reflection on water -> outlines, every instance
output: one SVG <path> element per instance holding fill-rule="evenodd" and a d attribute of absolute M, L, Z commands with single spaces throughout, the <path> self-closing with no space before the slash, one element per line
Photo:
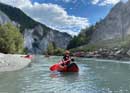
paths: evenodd
<path fill-rule="evenodd" d="M 62 73 L 58 72 L 54 72 L 50 74 L 50 77 L 53 78 L 59 78 L 61 80 L 65 81 L 69 83 L 73 83 L 79 80 L 79 74 L 74 72 L 63 73 L 62 71 Z"/>
<path fill-rule="evenodd" d="M 76 62 L 78 65 L 80 69 L 81 70 L 77 73 L 69 73 L 51 72 L 49 71 L 49 67 L 53 64 L 57 62 L 62 57 L 53 57 L 45 58 L 42 56 L 37 56 L 33 61 L 35 62 L 29 67 L 19 71 L 12 72 L 8 72 L 0 73 L 0 93 L 59 93 L 57 92 L 62 93 L 130 93 L 130 69 L 130 65 L 125 63 L 120 62 L 120 63 L 113 61 L 89 59 L 84 59 L 76 58 Z"/>

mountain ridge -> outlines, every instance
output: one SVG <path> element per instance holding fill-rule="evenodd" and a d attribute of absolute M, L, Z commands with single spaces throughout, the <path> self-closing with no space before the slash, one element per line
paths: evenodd
<path fill-rule="evenodd" d="M 24 45 L 27 50 L 31 53 L 35 53 L 40 54 L 46 52 L 47 48 L 50 42 L 51 43 L 55 43 L 56 47 L 60 48 L 64 48 L 64 50 L 67 46 L 69 42 L 72 38 L 72 36 L 71 36 L 67 33 L 66 32 L 62 32 L 52 29 L 41 23 L 36 21 L 30 17 L 25 14 L 24 12 L 19 9 L 15 7 L 12 7 L 12 6 L 1 3 L 0 4 L 0 10 L 7 15 L 10 19 L 13 24 L 14 22 L 16 26 L 17 24 L 19 28 L 20 26 L 21 33 L 23 34 L 24 38 L 24 43 L 25 41 Z M 36 43 L 38 48 L 36 48 L 34 46 Z M 28 40 L 29 39 L 31 40 Z"/>
<path fill-rule="evenodd" d="M 125 2 L 120 2 L 115 5 L 110 11 L 106 17 L 98 22 L 94 25 L 91 25 L 91 26 L 87 28 L 82 30 L 79 35 L 72 39 L 71 42 L 75 44 L 75 46 L 74 46 L 71 44 L 70 43 L 68 47 L 69 49 L 78 50 L 80 46 L 80 50 L 84 51 L 87 50 L 91 50 L 101 48 L 106 48 L 123 47 L 127 47 L 128 49 L 130 41 L 129 42 L 130 28 L 130 0 L 128 2 L 124 3 Z M 110 42 L 111 40 L 111 44 Z"/>
<path fill-rule="evenodd" d="M 106 17 L 100 22 L 98 23 L 100 23 L 94 32 L 92 36 L 91 43 L 94 43 L 100 41 L 112 39 L 116 38 L 120 38 L 124 39 L 125 36 L 130 33 L 130 22 L 128 21 L 130 18 L 130 7 L 129 9 L 130 3 L 128 2 L 126 3 L 120 2 L 114 6 Z"/>

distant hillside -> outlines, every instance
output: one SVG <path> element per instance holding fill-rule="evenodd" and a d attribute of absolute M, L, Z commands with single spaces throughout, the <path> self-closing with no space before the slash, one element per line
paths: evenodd
<path fill-rule="evenodd" d="M 2 3 L 0 3 L 0 10 L 2 11 L 12 20 L 19 23 L 20 24 L 22 29 L 27 28 L 33 28 L 37 25 L 40 24 L 44 26 L 44 28 L 49 29 L 48 27 L 38 22 L 37 22 L 28 16 L 23 12 L 19 9 L 15 7 L 10 6 Z"/>
<path fill-rule="evenodd" d="M 99 23 L 97 26 L 97 27 L 92 36 L 91 43 L 100 42 L 106 40 L 110 40 L 116 38 L 122 38 L 120 39 L 125 40 L 125 37 L 130 34 L 130 1 L 129 1 L 126 3 L 120 2 L 114 6 L 108 15 L 100 22 Z"/>
<path fill-rule="evenodd" d="M 28 16 L 23 12 L 19 9 L 5 4 L 0 3 L 0 10 L 10 19 L 12 23 L 15 23 L 15 25 L 19 25 L 21 31 L 24 36 L 24 45 L 28 52 L 33 53 L 37 53 L 37 54 L 46 52 L 47 48 L 49 44 L 50 43 L 52 43 L 56 46 L 54 47 L 60 48 L 64 48 L 64 50 L 67 46 L 69 42 L 72 38 L 69 34 L 60 32 L 56 30 L 54 30 L 34 20 Z"/>
<path fill-rule="evenodd" d="M 78 40 L 76 42 L 74 37 L 71 41 L 71 43 L 77 44 L 73 47 L 67 46 L 70 48 L 75 48 L 76 50 L 80 49 L 81 50 L 91 50 L 101 48 L 99 47 L 106 48 L 123 47 L 127 47 L 128 49 L 130 42 L 130 37 L 129 39 L 130 33 L 130 0 L 126 3 L 120 2 L 115 5 L 111 10 L 109 14 L 102 20 L 98 22 L 93 26 L 88 28 L 85 30 L 80 32 L 84 34 L 79 34 L 77 37 L 78 39 L 80 36 L 80 40 Z M 83 38 L 87 38 L 89 37 L 90 38 L 86 40 L 86 39 L 83 40 Z M 85 34 L 86 33 L 92 33 L 90 34 Z M 92 27 L 95 28 L 91 30 Z M 76 43 L 79 43 L 80 42 L 79 46 L 78 44 Z M 90 30 L 87 29 L 90 29 Z"/>
<path fill-rule="evenodd" d="M 91 39 L 91 37 L 95 29 L 95 26 L 91 26 L 91 27 L 84 29 L 80 32 L 78 36 L 74 36 L 73 38 L 68 45 L 67 49 L 68 48 L 69 49 L 76 48 L 80 46 L 88 44 Z"/>

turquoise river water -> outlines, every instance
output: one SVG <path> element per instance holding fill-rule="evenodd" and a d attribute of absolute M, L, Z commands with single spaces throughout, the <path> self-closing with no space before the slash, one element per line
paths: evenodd
<path fill-rule="evenodd" d="M 42 56 L 37 56 L 32 60 L 33 62 L 30 66 L 18 71 L 10 72 L 6 72 L 0 73 L 0 93 L 130 93 L 130 66 L 129 62 L 124 62 L 118 61 L 93 59 L 81 58 L 75 58 L 75 62 L 79 67 L 80 71 L 77 73 L 67 73 L 51 72 L 49 71 L 49 67 L 60 60 L 63 57 L 52 57 L 46 58 Z"/>

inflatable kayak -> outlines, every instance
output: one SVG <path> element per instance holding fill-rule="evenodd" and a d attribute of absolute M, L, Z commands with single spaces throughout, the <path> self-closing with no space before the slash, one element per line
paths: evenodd
<path fill-rule="evenodd" d="M 79 70 L 78 66 L 74 63 L 72 63 L 67 66 L 61 66 L 61 65 L 57 63 L 58 64 L 55 64 L 49 68 L 51 69 L 49 70 L 53 71 L 66 72 L 78 72 Z"/>
<path fill-rule="evenodd" d="M 33 56 L 31 55 L 27 55 L 25 56 L 21 56 L 28 59 L 32 59 Z"/>

